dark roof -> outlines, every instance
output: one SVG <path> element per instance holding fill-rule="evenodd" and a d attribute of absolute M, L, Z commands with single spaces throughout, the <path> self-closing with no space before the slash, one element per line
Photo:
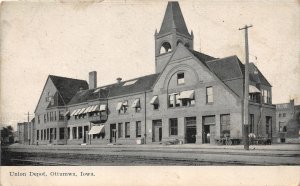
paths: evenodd
<path fill-rule="evenodd" d="M 160 35 L 163 34 L 171 32 L 173 28 L 174 29 L 175 28 L 177 32 L 190 36 L 190 35 L 188 32 L 188 30 L 178 2 L 168 2 L 164 17 L 159 33 Z"/>
<path fill-rule="evenodd" d="M 232 56 L 224 58 L 219 59 L 190 49 L 188 49 L 191 53 L 203 63 L 214 73 L 223 81 L 230 80 L 230 79 L 243 78 L 245 74 L 245 65 L 241 63 L 237 56 Z M 250 81 L 268 86 L 272 86 L 271 85 L 259 70 L 253 63 L 249 63 L 249 77 Z M 253 72 L 257 69 L 257 74 Z"/>
<path fill-rule="evenodd" d="M 106 89 L 96 88 L 94 89 L 84 90 L 78 91 L 68 104 L 69 105 L 85 102 L 89 101 L 90 100 L 94 100 L 98 98 L 107 98 L 108 92 Z M 100 90 L 97 90 L 98 89 Z"/>
<path fill-rule="evenodd" d="M 241 63 L 236 56 L 231 56 L 225 58 L 214 60 L 206 62 L 207 65 L 212 72 L 223 81 L 230 80 L 230 79 L 243 78 L 243 76 L 241 68 Z"/>
<path fill-rule="evenodd" d="M 49 75 L 49 77 L 52 81 L 57 89 L 62 98 L 64 103 L 67 104 L 82 87 L 83 91 L 84 89 L 88 89 L 88 84 L 86 81 L 82 80 L 74 79 L 70 78 L 62 77 L 51 75 Z"/>
<path fill-rule="evenodd" d="M 267 86 L 271 86 L 271 85 L 263 75 L 260 71 L 253 63 L 249 63 L 249 79 L 254 82 L 262 84 Z M 255 72 L 254 74 L 255 70 L 257 70 L 257 75 Z"/>
<path fill-rule="evenodd" d="M 135 93 L 144 91 L 151 90 L 154 84 L 159 76 L 159 74 L 152 74 L 150 75 L 149 75 L 126 81 L 122 82 L 119 85 L 118 83 L 114 84 L 109 87 L 109 97 L 119 96 L 122 95 Z M 123 86 L 126 82 L 135 81 L 136 79 L 136 82 L 135 83 L 131 85 Z"/>
<path fill-rule="evenodd" d="M 84 90 L 76 93 L 76 94 L 71 100 L 68 104 L 69 105 L 76 104 L 88 101 L 89 100 L 93 100 L 99 98 L 106 98 L 118 96 L 146 91 L 151 90 L 154 84 L 159 76 L 159 74 L 153 74 L 149 75 L 133 79 L 121 82 L 120 83 L 120 84 L 117 83 L 100 87 L 96 88 L 97 89 Z M 126 84 L 128 82 L 134 82 L 133 84 L 124 86 L 125 82 Z M 100 89 L 99 92 L 95 93 L 94 92 L 98 89 Z"/>
<path fill-rule="evenodd" d="M 209 61 L 217 59 L 218 58 L 215 58 L 211 56 L 205 54 L 197 51 L 195 51 L 189 48 L 187 48 L 193 55 L 206 65 L 206 62 Z"/>

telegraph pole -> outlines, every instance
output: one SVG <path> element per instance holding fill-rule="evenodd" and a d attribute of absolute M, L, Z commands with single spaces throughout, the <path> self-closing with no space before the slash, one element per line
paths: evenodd
<path fill-rule="evenodd" d="M 248 120 L 249 114 L 248 108 L 249 109 L 249 69 L 249 56 L 248 37 L 248 28 L 250 28 L 253 26 L 251 25 L 246 25 L 242 28 L 239 28 L 239 30 L 245 30 L 245 73 L 244 92 L 244 121 L 243 126 L 244 144 L 244 148 L 245 150 L 249 150 L 249 135 L 248 137 L 249 129 L 249 124 Z"/>
<path fill-rule="evenodd" d="M 32 139 L 33 137 L 33 133 L 32 134 L 31 129 L 33 131 L 33 126 L 31 126 L 30 122 L 29 124 L 30 116 L 31 115 L 33 115 L 28 112 L 26 115 L 27 115 L 27 119 L 28 123 L 27 121 L 28 130 L 28 134 L 27 132 L 28 138 L 28 142 L 30 146 L 31 137 Z"/>

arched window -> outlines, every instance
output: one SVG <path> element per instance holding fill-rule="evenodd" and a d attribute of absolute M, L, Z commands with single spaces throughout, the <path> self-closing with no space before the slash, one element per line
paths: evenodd
<path fill-rule="evenodd" d="M 189 43 L 185 43 L 185 45 L 184 46 L 188 48 L 190 47 Z"/>
<path fill-rule="evenodd" d="M 171 51 L 171 47 L 170 43 L 166 42 L 164 42 L 161 46 L 160 50 L 160 54 L 166 53 Z"/>
<path fill-rule="evenodd" d="M 184 43 L 180 40 L 178 40 L 176 45 L 180 44 L 179 43 L 183 44 Z"/>

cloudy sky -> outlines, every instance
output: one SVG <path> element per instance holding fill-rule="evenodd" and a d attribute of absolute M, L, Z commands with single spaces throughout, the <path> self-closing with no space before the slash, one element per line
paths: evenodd
<path fill-rule="evenodd" d="M 154 73 L 154 35 L 155 29 L 159 30 L 168 1 L 119 1 L 95 1 L 88 3 L 71 3 L 64 1 L 54 3 L 46 2 L 42 3 L 16 2 L 3 3 L 1 7 L 1 78 L 0 104 L 1 123 L 7 125 L 26 120 L 26 112 L 33 113 L 46 80 L 49 74 L 87 80 L 89 72 L 94 70 L 98 71 L 98 86 L 115 82 L 117 77 L 121 77 L 125 80 Z M 224 57 L 232 55 L 236 55 L 244 62 L 244 33 L 237 29 L 251 23 L 253 27 L 249 30 L 250 60 L 255 63 L 273 86 L 273 103 L 279 103 L 288 102 L 290 98 L 296 98 L 296 103 L 300 104 L 300 48 L 299 44 L 300 36 L 300 7 L 296 0 L 276 1 L 187 1 L 179 1 L 188 29 L 194 31 L 194 49 L 215 57 Z"/>

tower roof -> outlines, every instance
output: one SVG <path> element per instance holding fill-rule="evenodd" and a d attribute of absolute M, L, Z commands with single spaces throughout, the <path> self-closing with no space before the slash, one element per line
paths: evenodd
<path fill-rule="evenodd" d="M 168 2 L 168 3 L 166 11 L 164 17 L 159 33 L 160 35 L 163 34 L 170 32 L 171 32 L 172 29 L 176 29 L 177 32 L 190 36 L 186 25 L 178 2 L 174 1 L 173 1 Z"/>

